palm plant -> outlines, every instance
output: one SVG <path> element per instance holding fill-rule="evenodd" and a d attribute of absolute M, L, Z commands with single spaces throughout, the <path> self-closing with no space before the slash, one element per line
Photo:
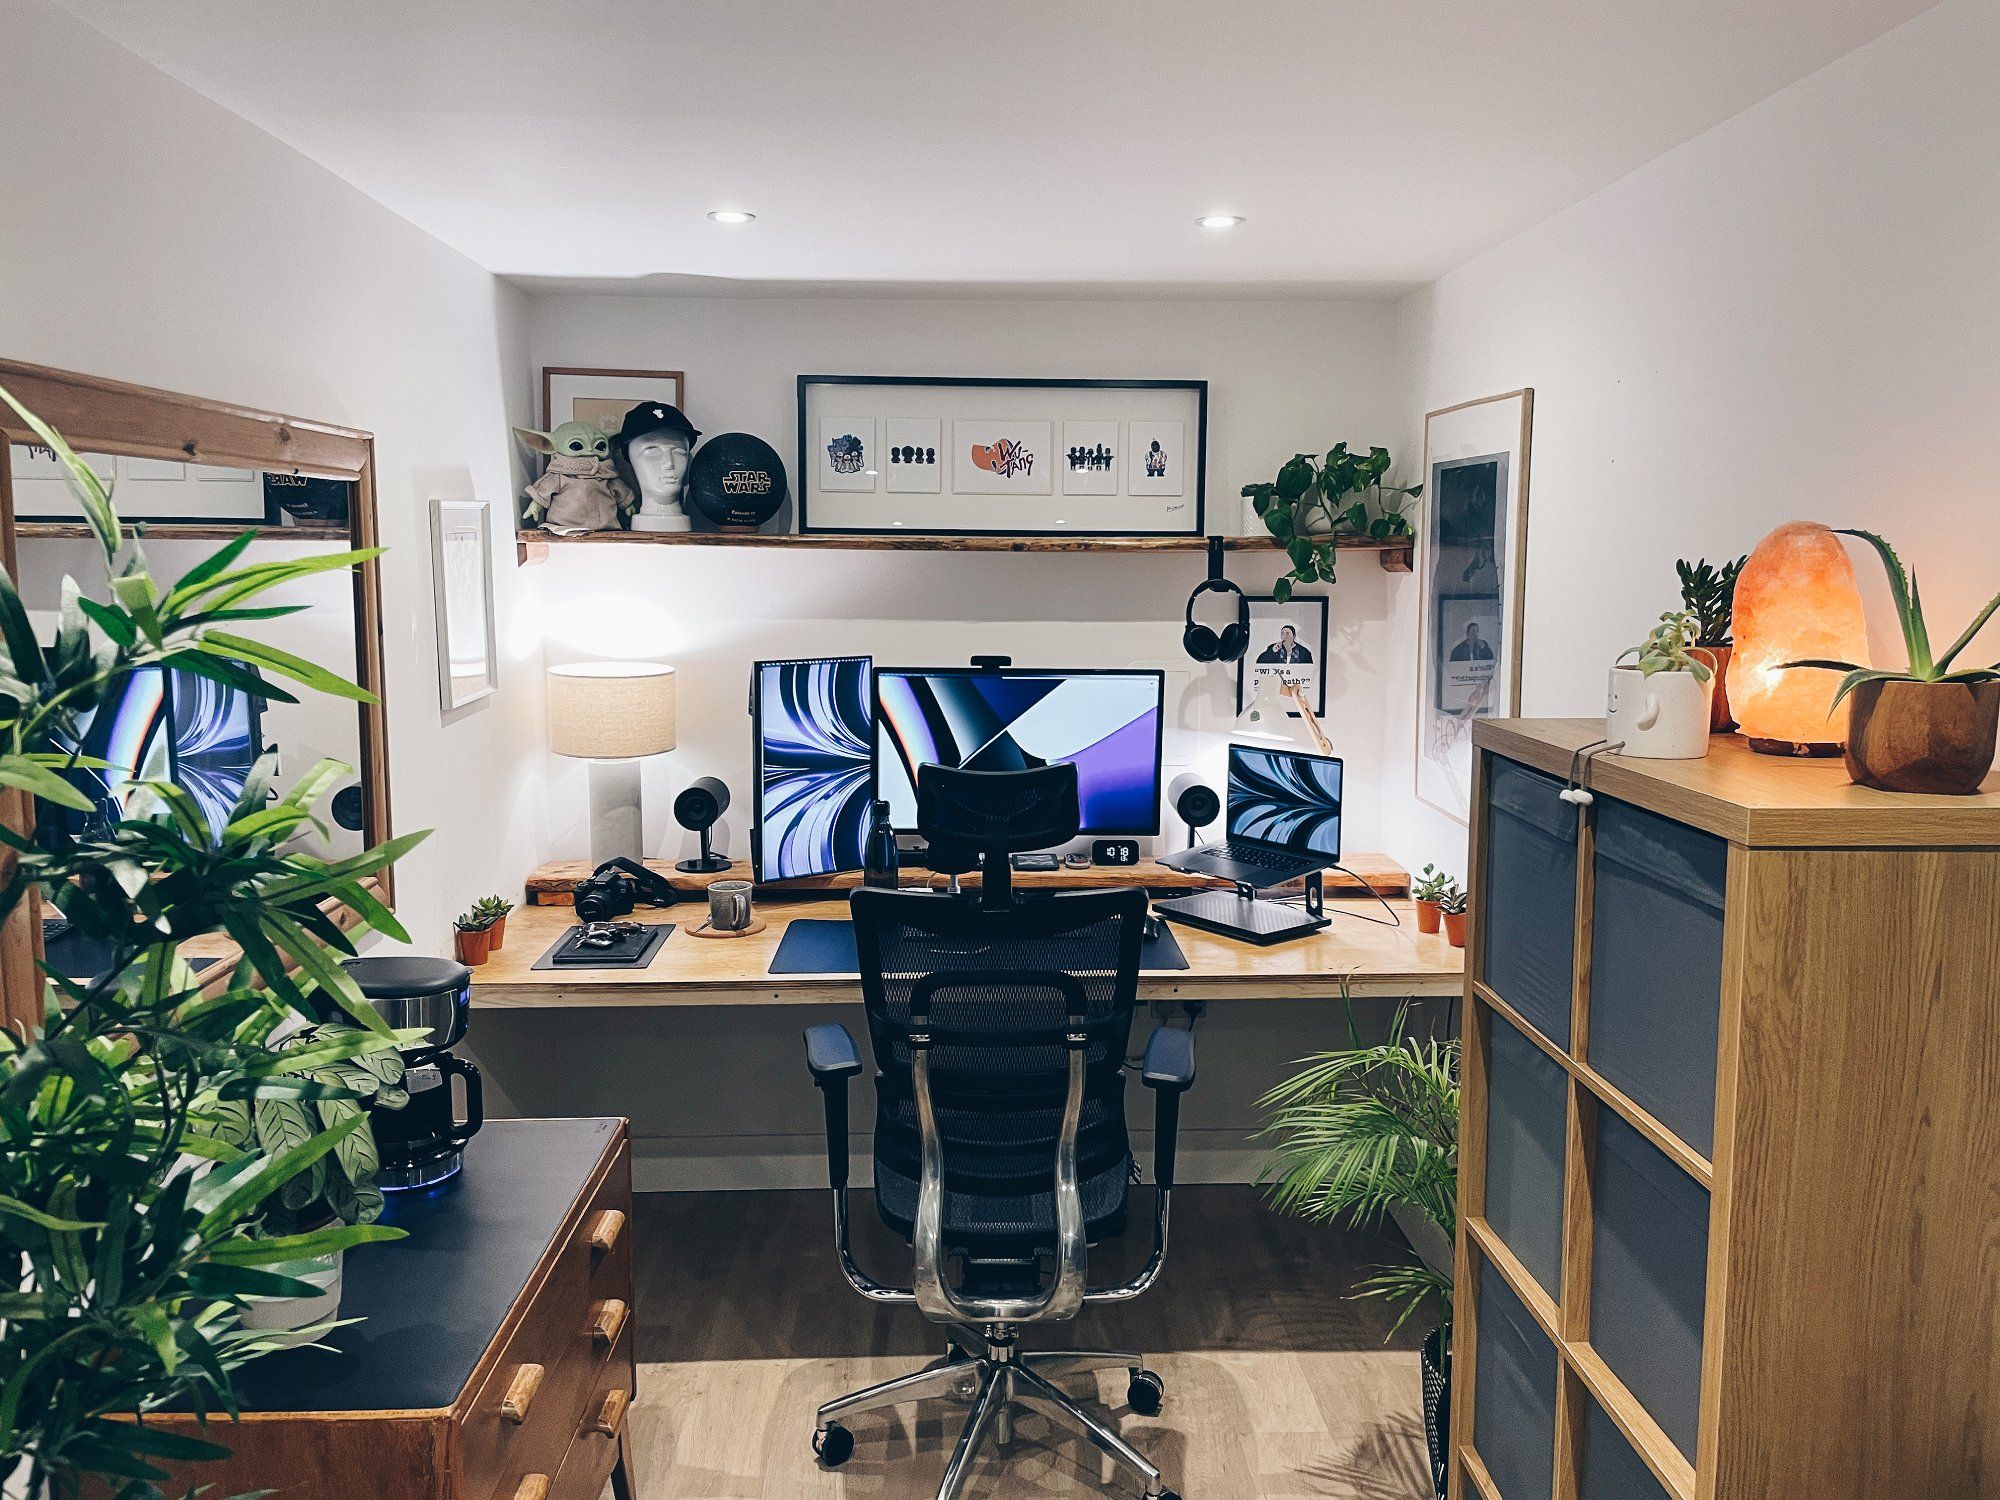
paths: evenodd
<path fill-rule="evenodd" d="M 1408 1030 L 1408 1007 L 1399 1008 L 1385 1041 L 1364 1045 L 1350 1004 L 1348 1013 L 1349 1047 L 1304 1058 L 1299 1072 L 1264 1095 L 1258 1106 L 1268 1114 L 1263 1134 L 1278 1142 L 1259 1179 L 1269 1186 L 1272 1206 L 1314 1221 L 1342 1221 L 1362 1228 L 1375 1228 L 1393 1205 L 1411 1207 L 1452 1242 L 1457 1228 L 1458 1041 L 1412 1037 Z M 1424 1308 L 1433 1306 L 1449 1347 L 1452 1277 L 1421 1262 L 1384 1268 L 1358 1285 L 1357 1295 L 1382 1296 L 1400 1308 L 1392 1333 Z"/>
<path fill-rule="evenodd" d="M 236 1413 L 231 1371 L 275 1346 L 238 1323 L 250 1297 L 310 1295 L 315 1289 L 274 1269 L 401 1232 L 366 1223 L 256 1238 L 261 1207 L 366 1129 L 362 1112 L 286 1141 L 229 1142 L 218 1123 L 233 1107 L 272 1100 L 359 1101 L 356 1091 L 312 1077 L 314 1068 L 384 1054 L 417 1035 L 388 1029 L 335 960 L 354 945 L 323 904 L 345 906 L 376 931 L 407 936 L 363 882 L 416 844 L 419 834 L 334 862 L 283 847 L 314 817 L 313 806 L 348 769 L 325 761 L 278 797 L 270 757 L 253 771 L 218 833 L 186 791 L 169 782 L 144 782 L 116 826 L 31 839 L 0 823 L 11 866 L 0 878 L 0 922 L 37 890 L 79 930 L 109 947 L 111 963 L 87 984 L 49 974 L 39 1036 L 0 1035 L 0 1299 L 0 1469 L 24 1496 L 68 1500 L 91 1490 L 125 1500 L 157 1500 L 170 1462 L 220 1456 L 222 1446 L 147 1424 L 162 1409 Z M 92 807 L 70 778 L 105 766 L 80 755 L 80 724 L 129 674 L 146 669 L 186 671 L 270 700 L 297 701 L 264 673 L 353 699 L 368 697 L 358 686 L 233 629 L 293 612 L 251 601 L 308 573 L 351 566 L 375 554 L 363 551 L 237 566 L 251 539 L 246 533 L 162 588 L 94 473 L 55 432 L 0 393 L 65 464 L 106 569 L 106 597 L 94 600 L 66 578 L 53 649 L 43 651 L 12 579 L 0 570 L 0 784 L 78 811 Z M 284 1027 L 318 1019 L 308 987 L 345 1008 L 357 1024 L 311 1047 L 284 1050 L 268 1044 Z M 180 949 L 207 933 L 226 933 L 244 956 L 219 985 L 198 979 Z"/>

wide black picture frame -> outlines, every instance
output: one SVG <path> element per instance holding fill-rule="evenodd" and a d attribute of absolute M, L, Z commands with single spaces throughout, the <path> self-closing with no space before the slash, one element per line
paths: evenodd
<path fill-rule="evenodd" d="M 1189 379 L 1048 379 L 957 376 L 801 375 L 797 377 L 797 503 L 800 531 L 805 534 L 904 537 L 1086 538 L 1199 537 L 1205 534 L 1208 381 Z M 1001 390 L 1187 392 L 1196 400 L 1190 471 L 1193 487 L 1192 515 L 1172 526 L 1097 528 L 1068 526 L 1027 528 L 920 525 L 835 525 L 813 519 L 813 500 L 820 491 L 808 411 L 808 392 L 815 387 L 930 387 L 959 391 L 978 388 Z M 909 498 L 915 510 L 929 497 L 914 493 Z M 1052 424 L 1059 429 L 1065 418 L 1051 411 Z M 948 432 L 951 419 L 939 418 Z"/>

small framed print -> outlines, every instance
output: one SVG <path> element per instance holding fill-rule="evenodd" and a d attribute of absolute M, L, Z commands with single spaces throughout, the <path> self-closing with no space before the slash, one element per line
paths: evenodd
<path fill-rule="evenodd" d="M 886 420 L 884 444 L 886 463 L 881 466 L 886 490 L 893 493 L 938 494 L 941 490 L 944 453 L 941 420 L 916 418 L 890 418 Z"/>
<path fill-rule="evenodd" d="M 1051 423 L 988 417 L 958 420 L 953 423 L 954 492 L 969 495 L 1049 495 L 1052 491 Z"/>
<path fill-rule="evenodd" d="M 1237 665 L 1237 710 L 1240 714 L 1255 695 L 1260 680 L 1269 676 L 1302 687 L 1317 716 L 1326 714 L 1325 664 L 1328 647 L 1329 599 L 1324 595 L 1295 595 L 1284 604 L 1269 596 L 1249 596 L 1250 645 Z"/>
<path fill-rule="evenodd" d="M 873 417 L 830 416 L 821 418 L 817 459 L 819 487 L 828 492 L 873 493 L 877 489 L 876 421 Z"/>
<path fill-rule="evenodd" d="M 1181 496 L 1185 491 L 1186 456 L 1183 447 L 1183 424 L 1176 422 L 1135 422 L 1129 424 L 1127 491 L 1135 496 Z"/>
<path fill-rule="evenodd" d="M 618 432 L 628 411 L 643 402 L 659 402 L 685 410 L 685 379 L 682 372 L 572 367 L 544 367 L 542 371 L 542 413 L 544 429 L 550 430 L 567 421 L 587 421 L 612 434 Z"/>
<path fill-rule="evenodd" d="M 1083 420 L 1063 423 L 1063 449 L 1060 459 L 1063 479 L 1062 492 L 1066 495 L 1117 495 L 1119 483 L 1120 429 L 1117 421 Z"/>

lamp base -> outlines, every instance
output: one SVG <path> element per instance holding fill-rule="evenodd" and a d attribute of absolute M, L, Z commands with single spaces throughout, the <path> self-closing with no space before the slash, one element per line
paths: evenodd
<path fill-rule="evenodd" d="M 711 854 L 676 861 L 675 869 L 684 873 L 697 874 L 708 874 L 719 873 L 731 868 L 732 862 L 728 857 L 718 854 Z"/>
<path fill-rule="evenodd" d="M 1844 746 L 1838 742 L 1804 742 L 1749 736 L 1745 735 L 1750 748 L 1757 753 L 1794 758 L 1818 758 L 1835 757 L 1843 754 Z"/>
<path fill-rule="evenodd" d="M 613 857 L 640 858 L 644 849 L 639 766 L 637 760 L 589 761 L 590 850 L 593 867 L 599 867 Z"/>

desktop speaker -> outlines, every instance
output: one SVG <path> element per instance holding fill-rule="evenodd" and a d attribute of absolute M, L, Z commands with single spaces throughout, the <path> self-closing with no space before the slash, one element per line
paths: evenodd
<path fill-rule="evenodd" d="M 331 800 L 330 809 L 333 820 L 337 826 L 352 831 L 360 831 L 363 827 L 365 816 L 365 805 L 363 792 L 359 785 L 351 785 L 338 790 Z"/>
<path fill-rule="evenodd" d="M 1094 840 L 1092 847 L 1092 858 L 1094 863 L 1101 866 L 1132 867 L 1139 862 L 1139 846 L 1137 840 L 1126 838 Z"/>
<path fill-rule="evenodd" d="M 1187 825 L 1190 848 L 1197 840 L 1198 830 L 1215 821 L 1222 812 L 1221 799 L 1213 789 L 1201 782 L 1193 772 L 1187 772 L 1176 778 L 1170 786 L 1169 795 L 1177 815 Z"/>
<path fill-rule="evenodd" d="M 716 873 L 729 868 L 730 860 L 711 852 L 711 829 L 729 806 L 729 791 L 718 777 L 702 777 L 693 782 L 676 796 L 673 803 L 673 816 L 682 827 L 700 833 L 701 851 L 699 857 L 677 862 L 676 868 L 686 873 Z"/>

